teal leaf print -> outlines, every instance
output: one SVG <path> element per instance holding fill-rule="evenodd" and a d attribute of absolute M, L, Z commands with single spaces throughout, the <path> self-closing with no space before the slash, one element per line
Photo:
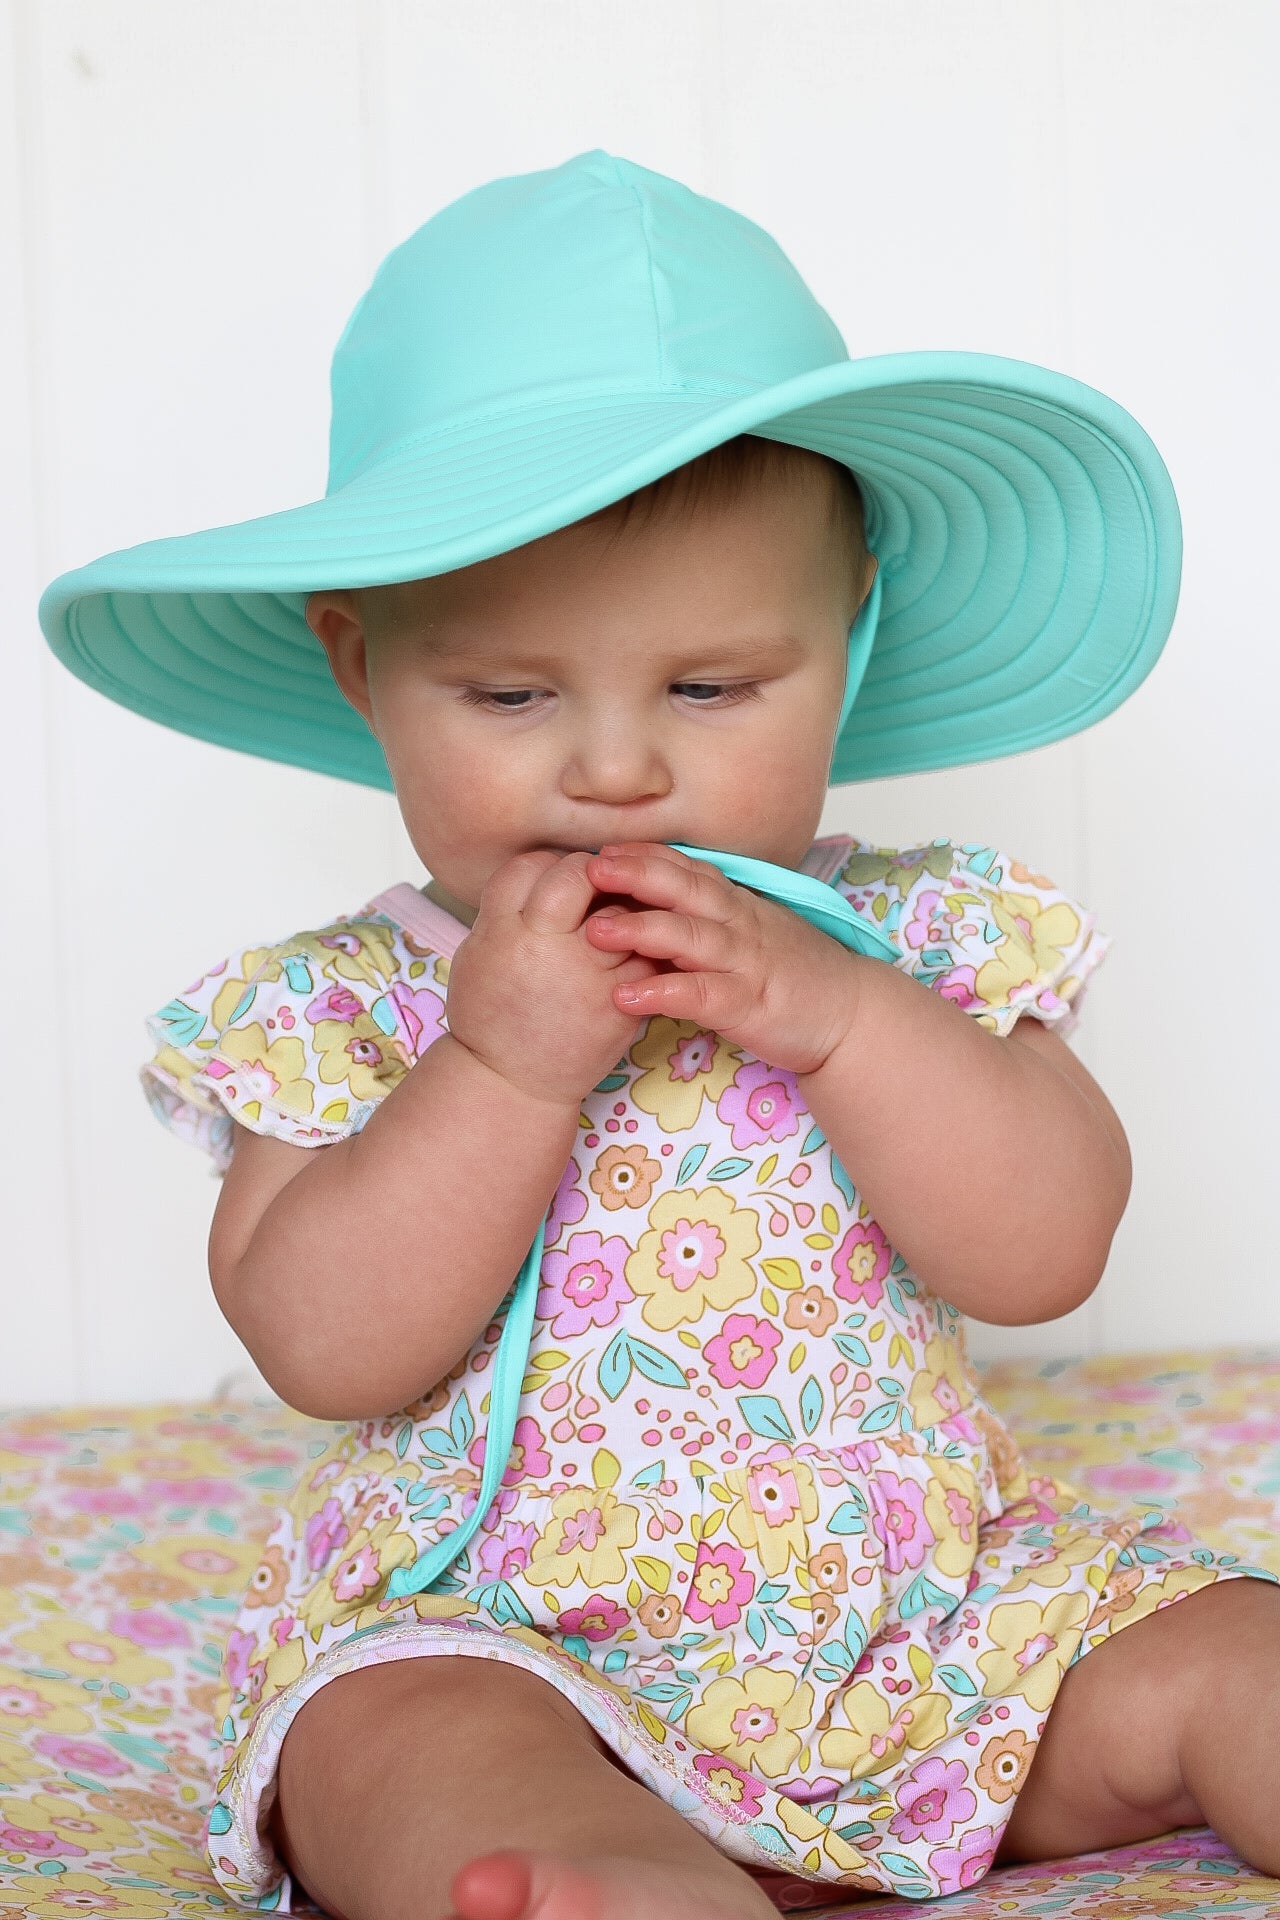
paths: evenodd
<path fill-rule="evenodd" d="M 1201 1473 L 1205 1471 L 1202 1461 L 1194 1454 L 1185 1450 L 1171 1447 L 1157 1449 L 1140 1453 L 1139 1458 L 1163 1468 L 1194 1473 Z"/>
<path fill-rule="evenodd" d="M 870 1353 L 863 1341 L 850 1334 L 835 1334 L 833 1338 L 838 1351 L 847 1359 L 862 1367 L 870 1364 Z"/>
<path fill-rule="evenodd" d="M 895 1402 L 886 1402 L 872 1409 L 859 1423 L 859 1430 L 866 1433 L 878 1433 L 897 1423 L 898 1408 Z"/>
<path fill-rule="evenodd" d="M 251 1006 L 256 996 L 257 988 L 256 983 L 249 986 L 232 1013 L 227 1024 L 234 1025 Z"/>
<path fill-rule="evenodd" d="M 797 1633 L 797 1628 L 773 1607 L 765 1609 L 768 1618 L 777 1630 L 787 1636 L 795 1637 Z"/>
<path fill-rule="evenodd" d="M 976 1695 L 977 1688 L 970 1676 L 957 1666 L 951 1665 L 943 1665 L 935 1669 L 936 1676 L 952 1693 L 968 1696 Z"/>
<path fill-rule="evenodd" d="M 688 1149 L 679 1166 L 676 1183 L 677 1187 L 683 1187 L 701 1165 L 709 1149 L 709 1143 L 699 1143 Z"/>
<path fill-rule="evenodd" d="M 505 1580 L 497 1579 L 475 1590 L 474 1597 L 499 1625 L 518 1624 L 529 1628 L 533 1624 L 531 1615 L 513 1588 Z"/>
<path fill-rule="evenodd" d="M 838 1534 L 861 1534 L 865 1532 L 865 1524 L 862 1516 L 852 1501 L 844 1501 L 834 1512 L 829 1523 L 831 1532 Z"/>
<path fill-rule="evenodd" d="M 751 1163 L 748 1159 L 737 1156 L 730 1156 L 719 1161 L 710 1169 L 708 1177 L 715 1180 L 727 1180 L 736 1177 L 750 1167 Z"/>
<path fill-rule="evenodd" d="M 401 1425 L 397 1433 L 395 1447 L 397 1457 L 401 1459 L 405 1457 L 413 1432 L 413 1421 L 405 1420 Z"/>
<path fill-rule="evenodd" d="M 632 1361 L 636 1369 L 653 1383 L 678 1388 L 687 1388 L 688 1382 L 685 1373 L 669 1356 L 633 1336 L 627 1336 Z"/>
<path fill-rule="evenodd" d="M 900 1611 L 904 1619 L 909 1619 L 929 1609 L 937 1607 L 942 1610 L 941 1617 L 946 1617 L 960 1605 L 960 1599 L 939 1588 L 922 1573 L 913 1580 L 900 1602 Z"/>
<path fill-rule="evenodd" d="M 371 1016 L 381 1032 L 389 1037 L 396 1033 L 396 1019 L 394 1011 L 386 996 L 380 996 L 373 1003 L 370 1009 Z"/>
<path fill-rule="evenodd" d="M 178 998 L 167 1003 L 156 1016 L 157 1021 L 165 1028 L 169 1043 L 179 1048 L 192 1044 L 203 1030 L 206 1023 L 205 1016 L 187 1005 Z"/>
<path fill-rule="evenodd" d="M 624 1670 L 627 1664 L 628 1655 L 624 1649 L 615 1649 L 605 1656 L 603 1663 L 603 1670 L 607 1673 L 613 1674 Z"/>
<path fill-rule="evenodd" d="M 233 1823 L 232 1815 L 228 1807 L 223 1803 L 219 1801 L 214 1806 L 209 1816 L 208 1823 L 208 1829 L 211 1834 L 217 1835 L 229 1831 Z M 95 1782 L 95 1790 L 99 1784 Z"/>
<path fill-rule="evenodd" d="M 688 1695 L 689 1690 L 687 1685 L 670 1682 L 652 1682 L 635 1689 L 639 1696 L 656 1704 L 669 1705 L 682 1697 Z"/>
<path fill-rule="evenodd" d="M 811 1375 L 805 1382 L 800 1395 L 800 1414 L 805 1433 L 812 1434 L 817 1426 L 823 1412 L 823 1396 L 817 1380 Z"/>
<path fill-rule="evenodd" d="M 450 1433 L 455 1442 L 458 1455 L 464 1454 L 475 1435 L 475 1422 L 465 1390 L 460 1395 L 454 1406 L 450 1423 Z"/>
<path fill-rule="evenodd" d="M 293 993 L 301 995 L 311 994 L 313 988 L 313 977 L 311 971 L 304 958 L 298 955 L 284 957 L 283 965 L 289 987 Z M 394 1019 L 392 1027 L 383 1029 L 388 1032 L 394 1031 Z"/>
<path fill-rule="evenodd" d="M 800 1150 L 802 1156 L 807 1155 L 814 1151 L 825 1142 L 826 1137 L 819 1125 L 814 1125 L 806 1137 Z"/>
<path fill-rule="evenodd" d="M 641 1489 L 646 1489 L 655 1485 L 662 1480 L 665 1474 L 665 1462 L 660 1460 L 652 1463 L 633 1476 L 630 1482 L 631 1486 Z"/>
<path fill-rule="evenodd" d="M 759 1436 L 770 1439 L 793 1440 L 797 1437 L 779 1401 L 773 1395 L 739 1395 L 738 1403 L 748 1428 Z"/>
<path fill-rule="evenodd" d="M 616 1091 L 627 1084 L 627 1074 L 623 1072 L 615 1072 L 606 1076 L 593 1090 L 604 1093 Z"/>
<path fill-rule="evenodd" d="M 602 1391 L 610 1401 L 615 1401 L 623 1390 L 630 1378 L 632 1370 L 632 1358 L 627 1334 L 624 1329 L 618 1333 L 610 1343 L 600 1361 L 598 1368 L 598 1380 Z"/>
<path fill-rule="evenodd" d="M 745 1618 L 748 1634 L 758 1648 L 763 1649 L 767 1636 L 767 1630 L 763 1616 L 756 1607 L 748 1607 Z"/>
<path fill-rule="evenodd" d="M 786 1583 L 781 1581 L 770 1581 L 759 1588 L 756 1598 L 760 1604 L 769 1605 L 778 1601 L 785 1597 L 787 1590 Z"/>
<path fill-rule="evenodd" d="M 852 1181 L 832 1150 L 830 1157 L 830 1167 L 832 1179 L 851 1208 L 855 1203 L 855 1193 Z"/>
<path fill-rule="evenodd" d="M 126 1758 L 153 1771 L 165 1772 L 169 1770 L 166 1750 L 158 1740 L 133 1733 L 107 1731 L 103 1736 L 107 1742 Z"/>
<path fill-rule="evenodd" d="M 885 1375 L 877 1378 L 876 1384 L 886 1396 L 895 1398 L 901 1396 L 903 1389 L 901 1382 L 894 1377 Z"/>
<path fill-rule="evenodd" d="M 429 1428 L 422 1431 L 421 1438 L 424 1456 L 428 1458 L 433 1456 L 453 1458 L 459 1457 L 459 1449 L 451 1433 L 439 1428 Z"/>
<path fill-rule="evenodd" d="M 850 1612 L 846 1619 L 844 1639 L 852 1664 L 856 1665 L 865 1651 L 868 1641 L 868 1635 L 865 1623 L 856 1613 Z M 835 1650 L 829 1646 L 827 1650 L 829 1656 Z"/>

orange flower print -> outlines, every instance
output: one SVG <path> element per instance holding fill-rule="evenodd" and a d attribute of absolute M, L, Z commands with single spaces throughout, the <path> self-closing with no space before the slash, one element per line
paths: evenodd
<path fill-rule="evenodd" d="M 638 1617 L 654 1638 L 663 1639 L 673 1636 L 679 1629 L 681 1613 L 680 1603 L 676 1595 L 667 1594 L 650 1594 L 640 1601 L 635 1609 Z"/>
<path fill-rule="evenodd" d="M 251 1579 L 245 1605 L 251 1608 L 274 1607 L 283 1599 L 287 1574 L 286 1564 L 280 1547 L 273 1544 L 265 1549 L 260 1562 Z"/>
<path fill-rule="evenodd" d="M 983 1749 L 980 1761 L 975 1771 L 975 1782 L 998 1804 L 1004 1804 L 1020 1790 L 1038 1745 L 1019 1729 L 1012 1729 L 1002 1735 L 987 1742 Z"/>
<path fill-rule="evenodd" d="M 661 1171 L 660 1163 L 652 1158 L 641 1143 L 626 1147 L 610 1146 L 599 1157 L 589 1177 L 589 1184 L 607 1211 L 615 1211 L 623 1207 L 637 1208 L 647 1204 L 653 1187 Z"/>
<path fill-rule="evenodd" d="M 847 1561 L 845 1550 L 838 1543 L 830 1542 L 811 1555 L 808 1561 L 808 1572 L 815 1585 L 831 1594 L 842 1593 L 848 1590 Z"/>
<path fill-rule="evenodd" d="M 837 1317 L 838 1310 L 835 1304 L 820 1286 L 815 1284 L 788 1295 L 784 1318 L 785 1324 L 790 1328 L 816 1335 L 824 1334 Z"/>

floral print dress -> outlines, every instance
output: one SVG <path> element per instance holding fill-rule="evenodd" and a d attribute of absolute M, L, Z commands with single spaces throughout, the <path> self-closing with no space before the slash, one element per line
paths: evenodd
<path fill-rule="evenodd" d="M 1067 1666 L 1114 1631 L 1214 1580 L 1253 1570 L 1171 1537 L 1158 1511 L 1103 1516 L 1055 1481 L 1031 1478 L 967 1368 L 958 1313 L 924 1289 L 880 1229 L 808 1112 L 794 1077 L 691 1023 L 655 1017 L 582 1106 L 578 1141 L 550 1208 L 534 1337 L 514 1444 L 498 1496 L 463 1555 L 428 1591 L 394 1598 L 390 1579 L 472 1511 L 484 1457 L 488 1378 L 501 1319 L 423 1400 L 325 1439 L 268 1541 L 226 1650 L 210 1860 L 225 1891 L 246 1906 L 289 1911 L 292 1888 L 267 1832 L 279 1748 L 298 1707 L 330 1678 L 368 1664 L 445 1653 L 505 1661 L 536 1673 L 567 1696 L 634 1775 L 776 1890 L 785 1878 L 922 1897 L 971 1885 L 989 1866 Z M 226 1165 L 234 1124 L 307 1147 L 352 1134 L 445 1028 L 449 958 L 467 930 L 407 884 L 348 919 L 234 955 L 155 1014 L 144 1084 L 160 1118 Z M 1001 1035 L 1023 1016 L 1066 1027 L 1107 944 L 1084 908 L 992 848 L 943 841 L 897 853 L 841 837 L 817 842 L 804 862 L 893 940 L 901 969 Z"/>

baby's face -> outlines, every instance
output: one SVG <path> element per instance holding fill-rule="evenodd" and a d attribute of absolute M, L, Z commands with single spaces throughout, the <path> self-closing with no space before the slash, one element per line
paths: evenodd
<path fill-rule="evenodd" d="M 683 841 L 795 866 L 811 842 L 820 815 L 844 683 L 848 631 L 870 576 L 834 535 L 822 488 L 770 478 L 731 501 L 705 501 L 686 511 L 660 509 L 649 521 L 579 523 L 506 554 L 436 578 L 363 591 L 316 594 L 307 611 L 344 693 L 368 720 L 384 749 L 411 842 L 436 882 L 457 901 L 474 908 L 489 876 L 513 855 L 536 848 L 589 849 L 624 840 Z"/>

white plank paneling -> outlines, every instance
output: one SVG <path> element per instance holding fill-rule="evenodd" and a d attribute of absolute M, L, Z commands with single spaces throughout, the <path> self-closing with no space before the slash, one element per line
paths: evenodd
<path fill-rule="evenodd" d="M 997 765 L 838 791 L 826 821 L 899 844 L 938 832 L 1003 844 L 1096 906 L 1117 944 L 1090 997 L 1080 1048 L 1128 1122 L 1138 1164 L 1134 1201 L 1102 1291 L 1081 1313 L 1048 1328 L 978 1333 L 983 1351 L 1047 1351 L 1278 1335 L 1266 1218 L 1277 1127 L 1275 1014 L 1252 986 L 1276 943 L 1278 907 L 1264 860 L 1277 787 L 1273 731 L 1280 674 L 1270 642 L 1271 446 L 1280 412 L 1272 347 L 1278 271 L 1269 233 L 1279 144 L 1271 95 L 1280 19 L 1266 0 L 1017 3 L 1013 0 L 815 0 L 785 10 L 761 1 L 479 0 L 460 10 L 401 0 L 48 0 L 0 0 L 0 284 L 14 292 L 0 304 L 0 571 L 16 617 L 1 721 L 12 802 L 0 815 L 2 1005 L 23 1008 L 39 1068 L 1 1120 L 0 1399 L 202 1392 L 243 1358 L 208 1297 L 202 1250 L 214 1189 L 198 1161 L 151 1122 L 135 1086 L 143 1014 L 228 950 L 349 907 L 416 867 L 390 800 L 174 737 L 93 697 L 45 657 L 34 623 L 34 589 L 54 571 L 117 544 L 291 504 L 323 487 L 329 353 L 347 313 L 385 249 L 469 186 L 601 144 L 728 200 L 779 235 L 859 353 L 955 345 L 1044 361 L 1113 391 L 1151 429 L 1179 484 L 1188 538 L 1184 604 L 1165 661 L 1126 709 L 1083 738 Z M 1200 1305 L 1209 1271 L 1217 1283 L 1211 1328 Z"/>

